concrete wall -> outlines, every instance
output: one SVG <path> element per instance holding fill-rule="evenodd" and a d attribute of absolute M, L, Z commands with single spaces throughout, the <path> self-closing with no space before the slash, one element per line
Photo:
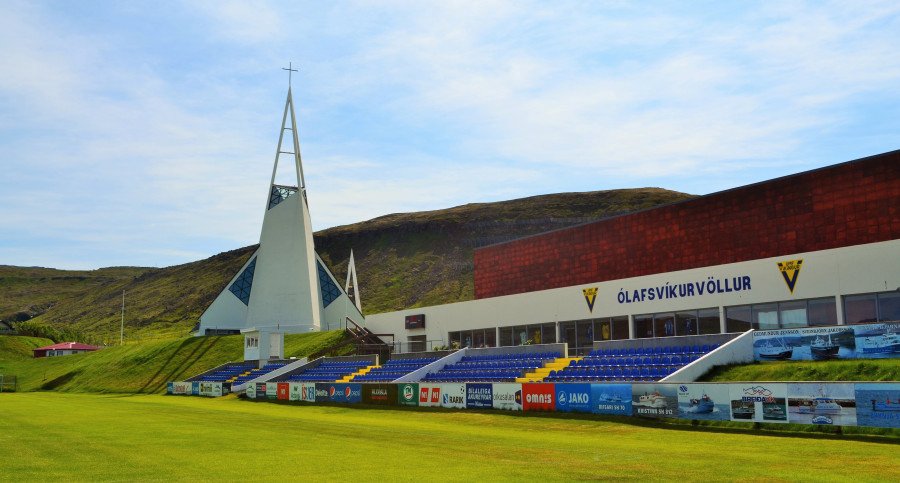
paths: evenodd
<path fill-rule="evenodd" d="M 718 349 L 683 367 L 674 373 L 661 380 L 661 382 L 693 382 L 716 366 L 734 364 L 744 364 L 753 362 L 753 331 L 751 330 L 739 335 Z"/>

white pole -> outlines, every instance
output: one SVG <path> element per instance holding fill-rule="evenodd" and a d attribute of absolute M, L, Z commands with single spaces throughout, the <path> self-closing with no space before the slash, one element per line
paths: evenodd
<path fill-rule="evenodd" d="M 125 292 L 123 289 L 122 298 L 122 306 L 121 317 L 120 340 L 120 345 L 124 345 L 124 322 L 125 300 Z"/>

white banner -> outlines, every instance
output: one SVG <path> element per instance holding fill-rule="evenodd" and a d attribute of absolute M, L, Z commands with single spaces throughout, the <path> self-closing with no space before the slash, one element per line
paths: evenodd
<path fill-rule="evenodd" d="M 172 394 L 181 395 L 190 395 L 192 392 L 192 382 L 173 382 L 173 389 Z"/>
<path fill-rule="evenodd" d="M 521 384 L 507 383 L 494 383 L 492 390 L 492 396 L 493 400 L 492 407 L 496 409 L 518 411 L 522 411 L 522 388 Z"/>
<path fill-rule="evenodd" d="M 441 384 L 427 383 L 419 383 L 419 407 L 437 407 L 441 406 L 442 396 L 442 391 Z"/>
<path fill-rule="evenodd" d="M 247 385 L 245 392 L 245 393 L 248 398 L 255 399 L 256 397 L 256 385 L 255 383 L 251 383 Z"/>
<path fill-rule="evenodd" d="M 290 382 L 290 400 L 292 401 L 315 402 L 315 383 Z"/>
<path fill-rule="evenodd" d="M 445 383 L 439 385 L 440 389 L 441 407 L 466 409 L 466 385 L 463 383 Z"/>
<path fill-rule="evenodd" d="M 787 384 L 780 383 L 746 382 L 730 384 L 730 407 L 732 420 L 748 422 L 786 423 L 788 419 L 787 394 Z"/>

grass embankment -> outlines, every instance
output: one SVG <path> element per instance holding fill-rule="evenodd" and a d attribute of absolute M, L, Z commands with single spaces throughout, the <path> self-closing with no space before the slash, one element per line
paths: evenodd
<path fill-rule="evenodd" d="M 20 480 L 269 480 L 302 478 L 320 480 L 453 480 L 457 481 L 534 480 L 570 481 L 575 479 L 712 481 L 735 480 L 776 481 L 899 481 L 898 446 L 875 438 L 858 440 L 808 435 L 773 436 L 745 432 L 702 429 L 680 430 L 596 420 L 526 417 L 505 413 L 391 410 L 247 403 L 232 397 L 213 399 L 148 395 L 116 396 L 36 393 L 3 395 L 3 416 L 0 420 L 0 444 L 5 450 L 2 476 Z"/>
<path fill-rule="evenodd" d="M 741 365 L 724 366 L 716 367 L 700 380 L 709 382 L 757 381 L 900 381 L 900 358 L 890 359 L 811 361 L 789 361 L 765 362 Z"/>
<path fill-rule="evenodd" d="M 19 391 L 53 390 L 69 392 L 132 393 L 163 393 L 167 381 L 182 380 L 224 363 L 243 359 L 243 336 L 221 336 L 217 337 L 197 337 L 174 340 L 133 343 L 84 354 L 36 359 L 31 358 L 31 353 L 19 349 L 16 356 L 0 356 L 0 374 L 18 375 Z M 285 356 L 303 357 L 339 342 L 344 336 L 342 330 L 285 336 Z M 5 347 L 29 346 L 33 341 L 17 341 L 17 339 L 33 339 L 13 336 L 0 336 L 0 353 L 6 353 Z"/>
<path fill-rule="evenodd" d="M 24 359 L 33 357 L 33 349 L 53 344 L 51 340 L 46 338 L 22 336 L 0 336 L 0 362 L 5 361 L 11 361 Z"/>

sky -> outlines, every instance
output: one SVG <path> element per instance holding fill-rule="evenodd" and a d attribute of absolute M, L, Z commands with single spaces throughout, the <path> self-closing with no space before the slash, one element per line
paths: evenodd
<path fill-rule="evenodd" d="M 900 2 L 752 2 L 498 1 L 258 2 L 220 1 L 89 2 L 1 0 L 0 17 L 0 264 L 78 269 L 112 266 L 167 266 L 196 260 L 258 242 L 288 82 L 283 66 L 294 64 L 293 89 L 312 218 L 315 230 L 367 220 L 390 213 L 428 210 L 542 194 L 654 186 L 700 195 L 900 148 Z M 279 171 L 279 182 L 290 183 L 290 173 Z"/>

